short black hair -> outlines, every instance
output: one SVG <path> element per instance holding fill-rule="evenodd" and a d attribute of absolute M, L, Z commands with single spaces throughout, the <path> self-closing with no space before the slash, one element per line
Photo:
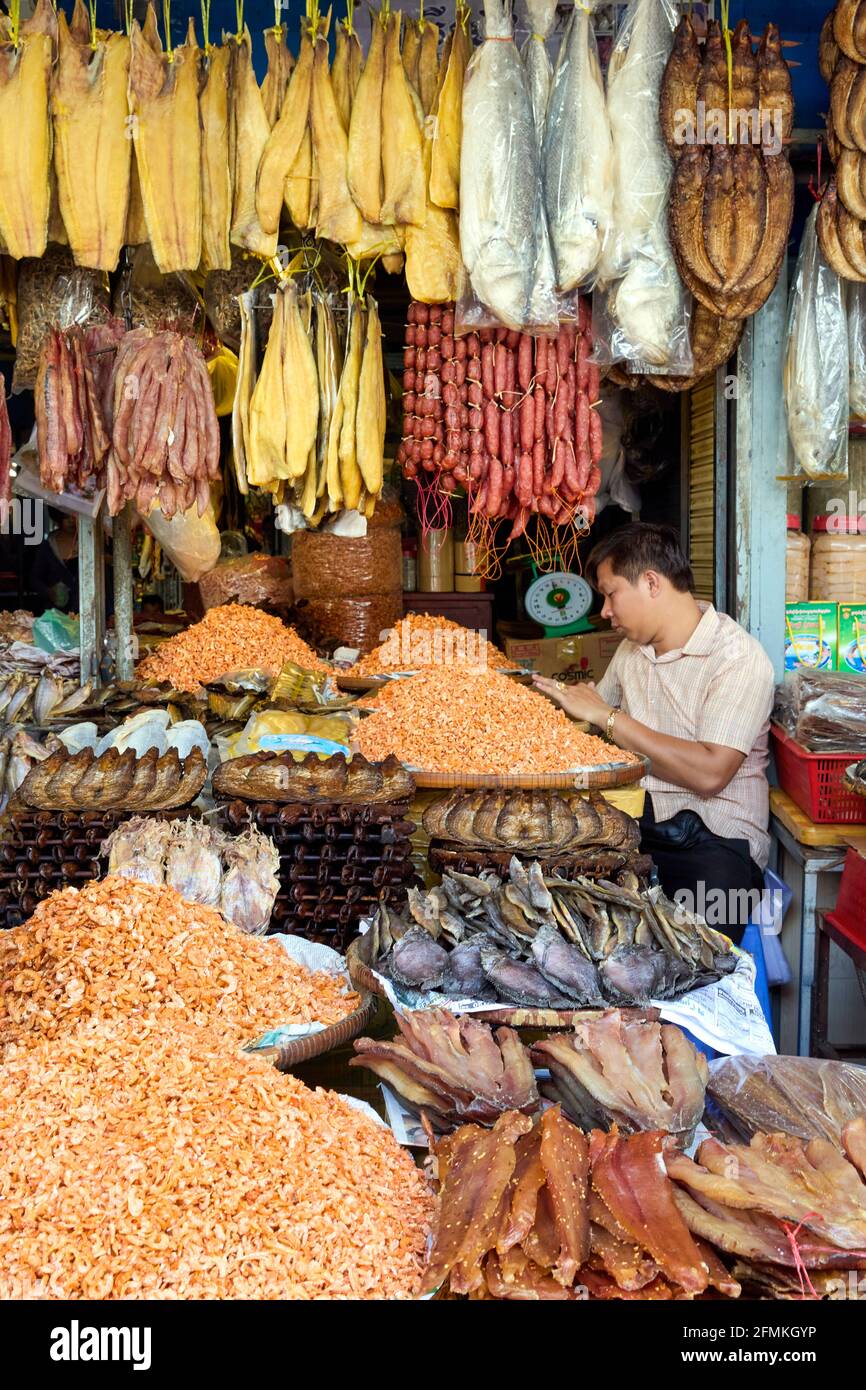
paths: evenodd
<path fill-rule="evenodd" d="M 585 570 L 589 580 L 596 588 L 598 568 L 604 561 L 610 561 L 614 574 L 624 577 L 633 585 L 647 570 L 653 570 L 667 578 L 674 588 L 682 592 L 694 592 L 694 578 L 690 563 L 681 547 L 678 532 L 671 526 L 634 522 L 618 529 L 602 540 L 594 547 L 587 559 Z"/>
<path fill-rule="evenodd" d="M 163 600 L 159 594 L 145 594 L 142 598 L 141 603 L 141 607 L 157 607 L 160 611 L 164 612 L 164 605 Z"/>

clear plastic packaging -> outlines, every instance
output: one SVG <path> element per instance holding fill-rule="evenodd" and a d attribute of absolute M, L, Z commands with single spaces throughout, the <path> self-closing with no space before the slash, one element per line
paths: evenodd
<path fill-rule="evenodd" d="M 781 686 L 777 687 L 774 717 L 794 739 L 810 752 L 851 752 L 866 747 L 866 681 L 859 675 L 801 670 L 789 676 Z"/>
<path fill-rule="evenodd" d="M 366 536 L 354 538 L 310 531 L 296 532 L 292 545 L 292 571 L 296 599 L 346 599 L 379 594 L 394 594 L 401 590 L 402 568 L 401 534 L 396 526 L 381 526 L 369 529 Z"/>
<path fill-rule="evenodd" d="M 787 518 L 786 564 L 786 603 L 807 601 L 809 595 L 811 543 L 809 537 L 802 532 L 800 518 L 790 513 Z"/>
<path fill-rule="evenodd" d="M 814 601 L 849 603 L 866 603 L 866 519 L 855 515 L 820 515 L 813 521 L 809 598 Z"/>
<path fill-rule="evenodd" d="M 862 418 L 866 417 L 866 284 L 850 282 L 846 286 L 849 360 L 849 407 L 851 415 Z"/>
<path fill-rule="evenodd" d="M 789 300 L 787 341 L 788 345 L 783 374 L 783 388 L 789 437 L 795 456 L 795 475 L 821 480 L 831 477 L 847 477 L 848 409 L 848 327 L 841 280 L 827 264 L 819 247 L 816 229 L 817 203 L 807 219 Z"/>
<path fill-rule="evenodd" d="M 841 1133 L 846 1124 L 866 1112 L 866 1071 L 863 1067 L 830 1060 L 784 1056 L 738 1056 L 718 1059 L 710 1064 L 710 1079 L 706 1090 L 713 1102 L 747 1139 L 756 1133 L 785 1133 L 806 1140 L 822 1138 L 842 1148 Z"/>
<path fill-rule="evenodd" d="M 590 9 L 575 4 L 561 44 L 552 83 L 548 77 L 549 98 L 547 102 L 542 155 L 545 200 L 555 264 L 557 290 L 564 295 L 592 281 L 609 231 L 613 208 L 612 139 Z M 540 101 L 544 82 L 538 57 L 529 69 L 533 104 Z M 527 62 L 541 46 L 532 36 L 523 52 Z M 545 0 L 534 0 L 544 19 Z M 533 17 L 533 0 L 528 4 Z"/>
<path fill-rule="evenodd" d="M 208 609 L 233 601 L 258 607 L 291 607 L 294 600 L 294 591 L 289 563 L 284 557 L 255 554 L 222 561 L 199 580 L 199 589 L 204 608 Z"/>
<path fill-rule="evenodd" d="M 307 638 L 321 648 L 332 650 L 338 646 L 346 646 L 364 653 L 372 651 L 403 616 L 403 592 L 399 588 L 395 593 L 373 595 L 366 597 L 330 599 L 310 599 L 297 609 L 298 626 L 303 628 Z"/>
<path fill-rule="evenodd" d="M 48 331 L 53 327 L 67 328 L 74 324 L 82 326 L 105 321 L 110 317 L 109 297 L 105 285 L 106 278 L 102 272 L 75 266 L 71 253 L 67 248 L 51 246 L 41 259 L 22 261 L 18 281 L 18 330 L 12 388 L 14 394 L 35 386 L 40 354 Z"/>
<path fill-rule="evenodd" d="M 546 42 L 556 21 L 557 0 L 527 0 L 525 5 L 530 32 L 521 49 L 521 54 L 525 68 L 538 146 L 542 146 L 553 72 L 547 50 Z"/>
<path fill-rule="evenodd" d="M 463 94 L 460 194 L 460 245 L 469 284 L 462 287 L 456 314 L 458 333 L 501 323 L 517 331 L 554 329 L 558 321 L 552 257 L 543 197 L 541 169 L 529 89 L 522 59 L 513 39 L 511 0 L 484 0 L 486 39 L 468 64 Z"/>
<path fill-rule="evenodd" d="M 196 583 L 218 563 L 220 549 L 220 539 L 211 505 L 200 518 L 195 505 L 184 513 L 177 513 L 170 519 L 166 518 L 157 504 L 143 521 L 148 530 L 175 566 L 185 582 Z"/>
<path fill-rule="evenodd" d="M 169 328 L 181 332 L 192 332 L 200 323 L 201 307 L 194 288 L 189 278 L 183 273 L 162 274 L 158 269 L 149 244 L 137 247 L 119 277 L 114 291 L 113 302 L 114 313 L 119 317 L 129 319 L 131 328 L 145 327 L 154 333 Z"/>
<path fill-rule="evenodd" d="M 672 165 L 660 128 L 659 107 L 661 84 L 679 17 L 671 0 L 632 0 L 612 50 L 607 79 L 607 106 L 612 138 L 613 213 L 599 268 L 599 278 L 605 288 L 594 296 L 593 323 L 598 342 L 595 358 L 601 365 L 626 360 L 632 371 L 689 376 L 694 368 L 689 329 L 689 298 L 679 277 L 670 244 L 667 224 Z"/>

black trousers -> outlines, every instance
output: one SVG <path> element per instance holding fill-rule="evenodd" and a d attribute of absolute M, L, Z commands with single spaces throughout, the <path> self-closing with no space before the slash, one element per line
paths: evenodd
<path fill-rule="evenodd" d="M 651 798 L 648 794 L 644 814 L 641 818 L 641 851 L 653 859 L 661 885 L 666 895 L 674 901 L 680 893 L 685 906 L 705 917 L 709 925 L 723 932 L 739 945 L 751 911 L 764 885 L 763 873 L 751 857 L 749 842 L 744 839 L 723 837 L 712 832 L 695 811 L 682 812 L 668 821 L 656 822 Z M 670 833 L 677 831 L 677 843 L 670 843 Z"/>

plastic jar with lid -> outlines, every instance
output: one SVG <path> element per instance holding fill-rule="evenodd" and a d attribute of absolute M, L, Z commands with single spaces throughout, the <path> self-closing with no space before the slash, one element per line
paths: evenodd
<path fill-rule="evenodd" d="M 811 544 L 809 538 L 802 532 L 800 518 L 794 514 L 787 514 L 786 573 L 786 603 L 807 601 L 809 594 Z"/>
<path fill-rule="evenodd" d="M 809 600 L 831 602 L 866 602 L 866 517 L 824 514 L 814 518 L 810 574 Z"/>

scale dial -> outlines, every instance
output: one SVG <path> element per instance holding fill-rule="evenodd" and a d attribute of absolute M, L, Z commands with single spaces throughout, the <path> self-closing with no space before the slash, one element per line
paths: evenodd
<path fill-rule="evenodd" d="M 532 582 L 526 592 L 525 603 L 526 612 L 532 620 L 545 627 L 556 628 L 567 627 L 585 617 L 591 607 L 593 594 L 589 583 L 579 575 L 563 572 L 553 572 L 540 576 Z"/>

